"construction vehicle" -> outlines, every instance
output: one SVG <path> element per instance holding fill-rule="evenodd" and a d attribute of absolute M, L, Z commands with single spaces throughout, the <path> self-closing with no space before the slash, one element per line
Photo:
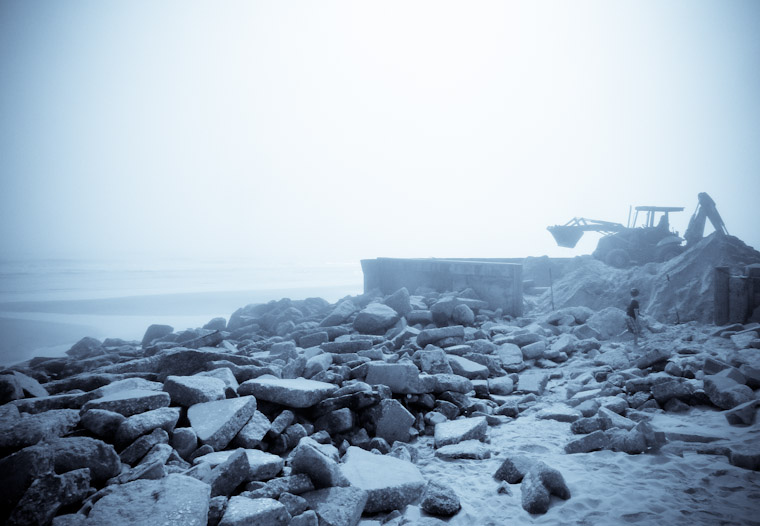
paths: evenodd
<path fill-rule="evenodd" d="M 665 261 L 680 254 L 687 248 L 703 238 L 706 219 L 710 219 L 718 235 L 724 235 L 728 233 L 711 197 L 705 192 L 698 194 L 698 206 L 691 219 L 685 234 L 686 246 L 678 233 L 670 230 L 669 213 L 683 211 L 684 207 L 636 206 L 632 222 L 630 208 L 628 224 L 602 221 L 576 217 L 564 224 L 546 227 L 560 247 L 574 248 L 585 232 L 592 231 L 604 234 L 592 255 L 596 258 L 612 266 L 619 268 L 656 261 Z M 638 226 L 640 214 L 643 220 L 642 224 Z"/>

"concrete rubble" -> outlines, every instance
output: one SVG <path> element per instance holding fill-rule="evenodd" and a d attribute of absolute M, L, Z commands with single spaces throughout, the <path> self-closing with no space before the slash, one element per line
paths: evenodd
<path fill-rule="evenodd" d="M 400 290 L 386 296 L 371 292 L 330 304 L 320 299 L 282 300 L 239 308 L 225 324 L 215 319 L 212 328 L 177 332 L 166 326 L 151 325 L 142 341 L 110 347 L 90 337 L 74 346 L 66 359 L 37 358 L 1 372 L 0 486 L 11 489 L 0 496 L 0 519 L 11 524 L 190 524 L 355 525 L 368 516 L 393 521 L 412 506 L 430 515 L 455 516 L 462 507 L 456 488 L 426 478 L 421 454 L 447 462 L 485 462 L 495 457 L 502 465 L 493 476 L 493 498 L 519 484 L 523 513 L 542 514 L 585 490 L 567 485 L 560 470 L 543 462 L 540 453 L 520 455 L 488 445 L 493 428 L 508 428 L 521 419 L 549 420 L 564 428 L 566 455 L 636 455 L 687 451 L 724 455 L 726 467 L 760 470 L 758 447 L 739 447 L 726 438 L 667 432 L 652 423 L 658 415 L 678 415 L 699 407 L 725 413 L 726 437 L 734 426 L 757 426 L 759 363 L 756 323 L 719 328 L 692 323 L 679 326 L 648 325 L 639 350 L 620 334 L 620 313 L 606 306 L 594 310 L 571 304 L 578 294 L 557 283 L 562 309 L 513 318 L 491 310 L 469 290 L 448 293 Z M 645 296 L 657 290 L 643 287 Z"/>

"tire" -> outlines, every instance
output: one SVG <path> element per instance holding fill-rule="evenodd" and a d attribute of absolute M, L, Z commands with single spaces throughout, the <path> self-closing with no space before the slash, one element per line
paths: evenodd
<path fill-rule="evenodd" d="M 609 265 L 613 267 L 620 268 L 624 268 L 628 266 L 630 262 L 630 258 L 628 253 L 623 249 L 613 249 L 607 254 L 605 258 L 605 262 Z"/>

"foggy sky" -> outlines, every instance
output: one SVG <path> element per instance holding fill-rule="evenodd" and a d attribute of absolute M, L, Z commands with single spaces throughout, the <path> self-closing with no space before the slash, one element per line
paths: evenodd
<path fill-rule="evenodd" d="M 752 1 L 419 2 L 292 2 L 52 1 L 0 0 L 0 258 L 126 258 L 244 256 L 266 261 L 326 262 L 375 257 L 508 257 L 534 255 L 570 256 L 593 250 L 599 236 L 587 235 L 575 251 L 557 247 L 545 227 L 579 216 L 626 223 L 629 205 L 685 206 L 670 222 L 682 234 L 702 190 L 711 193 L 730 233 L 759 249 L 760 147 L 760 3 Z"/>

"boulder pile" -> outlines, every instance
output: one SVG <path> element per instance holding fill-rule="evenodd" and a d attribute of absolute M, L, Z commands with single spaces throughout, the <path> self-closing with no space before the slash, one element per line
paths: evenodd
<path fill-rule="evenodd" d="M 0 519 L 8 524 L 96 525 L 115 524 L 354 526 L 365 516 L 379 517 L 390 525 L 408 524 L 400 511 L 414 503 L 427 514 L 417 522 L 427 524 L 458 513 L 462 506 L 455 489 L 424 477 L 418 466 L 420 447 L 433 447 L 439 459 L 488 459 L 489 430 L 527 416 L 568 423 L 568 455 L 604 449 L 632 454 L 655 451 L 680 438 L 655 430 L 649 420 L 658 411 L 678 412 L 705 403 L 726 412 L 727 426 L 753 424 L 760 378 L 758 326 L 733 326 L 709 335 L 692 335 L 676 342 L 650 331 L 648 345 L 633 354 L 620 342 L 621 312 L 575 306 L 537 317 L 513 319 L 491 310 L 469 290 L 443 294 L 402 289 L 388 296 L 370 293 L 329 304 L 322 299 L 283 300 L 240 308 L 226 321 L 215 318 L 203 328 L 183 331 L 156 325 L 149 327 L 142 342 L 85 338 L 72 347 L 67 358 L 38 358 L 0 372 L 0 485 L 7 489 L 0 498 Z M 542 513 L 572 496 L 562 474 L 539 459 L 520 458 L 505 450 L 506 459 L 494 477 L 503 484 L 521 484 L 523 510 L 531 514 Z M 726 450 L 732 464 L 758 470 L 759 452 Z M 721 342 L 720 353 L 703 344 L 709 340 Z"/>

